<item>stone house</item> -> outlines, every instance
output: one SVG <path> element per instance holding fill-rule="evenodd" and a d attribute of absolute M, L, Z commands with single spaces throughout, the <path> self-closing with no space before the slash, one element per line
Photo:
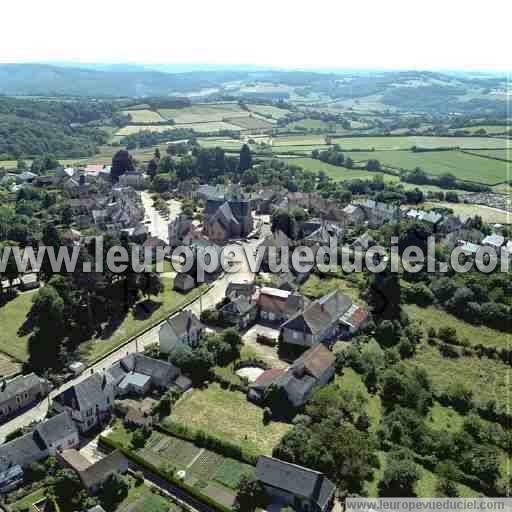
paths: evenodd
<path fill-rule="evenodd" d="M 239 329 L 243 329 L 255 322 L 257 315 L 257 308 L 256 304 L 246 297 L 242 295 L 240 295 L 223 306 L 220 311 L 220 314 L 223 320 L 228 324 L 238 327 Z"/>
<path fill-rule="evenodd" d="M 176 348 L 181 345 L 187 345 L 195 348 L 200 342 L 204 334 L 204 327 L 194 313 L 189 310 L 184 310 L 167 319 L 167 320 L 161 327 L 159 333 L 159 341 L 160 353 L 169 354 Z"/>
<path fill-rule="evenodd" d="M 43 460 L 49 456 L 54 456 L 61 451 L 66 449 L 78 447 L 79 443 L 79 434 L 76 426 L 67 413 L 64 412 L 36 425 L 32 431 L 0 446 L 0 462 L 5 466 L 11 466 L 18 465 L 24 468 L 37 461 Z"/>
<path fill-rule="evenodd" d="M 298 293 L 271 287 L 262 287 L 257 297 L 256 302 L 258 309 L 258 318 L 263 322 L 275 324 L 279 325 L 287 320 L 302 309 L 306 302 L 304 297 Z"/>
<path fill-rule="evenodd" d="M 50 392 L 50 383 L 46 380 L 39 377 L 33 373 L 25 375 L 21 375 L 0 384 L 0 421 L 5 421 L 15 415 L 20 411 L 43 399 Z"/>
<path fill-rule="evenodd" d="M 351 298 L 336 290 L 328 294 L 313 302 L 297 313 L 284 323 L 281 328 L 282 339 L 283 343 L 300 346 L 311 347 L 317 344 L 333 340 L 340 332 L 340 323 L 342 316 L 352 307 L 352 302 Z"/>
<path fill-rule="evenodd" d="M 103 425 L 110 420 L 114 402 L 114 387 L 112 382 L 106 373 L 95 373 L 82 381 L 70 387 L 55 397 L 53 401 L 53 408 L 59 412 L 67 411 L 77 426 L 80 433 L 84 434 L 96 427 Z"/>
<path fill-rule="evenodd" d="M 329 512 L 333 506 L 336 487 L 330 480 L 321 473 L 307 468 L 265 456 L 259 456 L 256 468 L 256 478 L 262 485 L 266 494 L 272 502 L 291 507 L 298 512 Z"/>
<path fill-rule="evenodd" d="M 207 200 L 204 211 L 203 230 L 203 234 L 215 243 L 224 243 L 231 239 L 237 239 L 245 237 L 253 230 L 253 223 L 251 201 L 241 197 L 227 200 L 221 199 L 211 199 Z"/>
<path fill-rule="evenodd" d="M 173 284 L 173 289 L 182 293 L 186 293 L 193 289 L 196 285 L 195 279 L 191 275 L 187 273 L 178 273 L 174 279 Z"/>

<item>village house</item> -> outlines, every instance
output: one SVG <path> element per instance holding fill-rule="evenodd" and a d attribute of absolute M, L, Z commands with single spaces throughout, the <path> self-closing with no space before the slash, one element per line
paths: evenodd
<path fill-rule="evenodd" d="M 46 380 L 37 376 L 33 373 L 17 376 L 11 380 L 0 383 L 0 421 L 5 421 L 24 409 L 43 399 L 50 392 L 50 383 Z"/>
<path fill-rule="evenodd" d="M 321 343 L 305 351 L 293 364 L 288 370 L 272 369 L 264 372 L 250 387 L 248 394 L 248 399 L 256 403 L 261 403 L 269 386 L 275 386 L 281 395 L 293 410 L 297 410 L 303 407 L 313 394 L 315 390 L 331 381 L 335 372 L 335 358 L 331 351 Z"/>
<path fill-rule="evenodd" d="M 190 245 L 191 241 L 201 239 L 201 234 L 190 217 L 180 214 L 174 220 L 169 223 L 168 230 L 170 247 L 174 249 L 181 246 Z"/>
<path fill-rule="evenodd" d="M 128 171 L 121 175 L 118 182 L 120 186 L 124 187 L 128 186 L 138 190 L 144 189 L 147 185 L 150 177 L 139 171 Z"/>
<path fill-rule="evenodd" d="M 79 436 L 77 428 L 67 413 L 64 412 L 36 425 L 32 431 L 4 444 L 0 446 L 0 467 L 10 467 L 18 465 L 24 469 L 34 462 L 42 460 L 50 456 L 54 456 L 59 452 L 66 449 L 78 447 L 79 443 Z"/>
<path fill-rule="evenodd" d="M 200 342 L 204 334 L 204 327 L 192 311 L 188 310 L 184 310 L 166 319 L 168 320 L 161 326 L 159 333 L 159 341 L 160 353 L 169 354 L 175 349 L 180 346 L 185 345 L 192 347 L 196 347 Z"/>
<path fill-rule="evenodd" d="M 258 308 L 258 317 L 263 322 L 271 323 L 279 325 L 287 320 L 303 308 L 306 301 L 303 296 L 297 293 L 270 287 L 262 287 L 259 291 L 256 301 Z"/>
<path fill-rule="evenodd" d="M 57 455 L 57 459 L 62 466 L 75 472 L 80 479 L 83 486 L 89 494 L 95 494 L 100 488 L 102 484 L 108 480 L 108 478 L 115 474 L 123 474 L 127 472 L 129 467 L 127 459 L 120 451 L 116 450 L 93 464 L 78 451 L 74 449 L 70 449 L 62 452 Z"/>
<path fill-rule="evenodd" d="M 353 204 L 348 204 L 343 210 L 343 219 L 345 224 L 348 225 L 357 226 L 362 225 L 365 221 L 366 217 L 363 208 L 357 205 Z"/>
<path fill-rule="evenodd" d="M 110 419 L 114 402 L 114 387 L 111 381 L 105 373 L 95 373 L 84 380 L 70 387 L 55 397 L 53 401 L 53 407 L 56 411 L 61 412 L 65 411 L 69 413 L 72 419 L 76 424 L 80 433 L 84 434 L 96 427 L 103 425 Z"/>
<path fill-rule="evenodd" d="M 256 304 L 246 297 L 242 295 L 234 298 L 220 309 L 220 315 L 223 321 L 228 324 L 236 327 L 240 329 L 243 329 L 255 322 L 257 315 L 257 308 Z"/>
<path fill-rule="evenodd" d="M 376 245 L 376 243 L 372 236 L 367 231 L 359 237 L 350 244 L 351 248 L 358 251 L 366 251 L 372 247 Z"/>
<path fill-rule="evenodd" d="M 291 507 L 298 512 L 329 512 L 333 506 L 336 488 L 334 484 L 326 477 L 322 473 L 300 466 L 282 461 L 278 459 L 265 456 L 259 456 L 256 468 L 256 478 L 262 485 L 266 494 L 272 501 L 282 506 L 286 505 Z"/>
<path fill-rule="evenodd" d="M 231 280 L 228 284 L 225 295 L 232 300 L 242 296 L 249 299 L 253 296 L 256 289 L 255 285 L 254 280 L 242 279 L 244 280 Z"/>
<path fill-rule="evenodd" d="M 281 230 L 278 230 L 268 236 L 258 245 L 257 250 L 260 255 L 261 253 L 261 264 L 268 267 L 270 261 L 279 264 L 282 259 L 289 257 L 289 249 L 292 242 L 290 238 Z"/>
<path fill-rule="evenodd" d="M 370 199 L 363 199 L 352 202 L 352 204 L 361 207 L 365 214 L 365 220 L 370 228 L 377 228 L 388 222 L 397 221 L 400 217 L 400 211 L 398 206 L 380 202 Z"/>
<path fill-rule="evenodd" d="M 113 383 L 115 396 L 124 396 L 129 395 L 144 396 L 152 389 L 167 390 L 176 380 L 180 376 L 181 372 L 178 368 L 168 362 L 148 357 L 140 353 L 133 353 L 126 356 L 118 362 L 114 364 L 106 371 Z"/>
<path fill-rule="evenodd" d="M 360 306 L 353 304 L 351 298 L 337 290 L 335 290 L 308 305 L 301 311 L 297 313 L 282 325 L 281 330 L 283 343 L 308 347 L 324 342 L 331 341 L 336 338 L 353 334 L 364 325 L 368 317 L 367 312 Z"/>
<path fill-rule="evenodd" d="M 15 176 L 17 186 L 18 185 L 27 184 L 27 183 L 31 183 L 37 178 L 37 174 L 33 173 L 29 171 L 25 171 Z"/>

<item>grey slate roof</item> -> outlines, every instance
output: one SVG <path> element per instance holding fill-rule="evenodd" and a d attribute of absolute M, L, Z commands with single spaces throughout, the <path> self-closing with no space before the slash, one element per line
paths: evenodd
<path fill-rule="evenodd" d="M 87 410 L 95 407 L 98 403 L 103 402 L 105 395 L 105 390 L 112 387 L 112 383 L 107 374 L 95 373 L 84 380 L 67 389 L 54 398 L 55 400 L 63 405 L 80 410 Z"/>
<path fill-rule="evenodd" d="M 48 447 L 73 434 L 77 434 L 77 429 L 74 423 L 66 412 L 57 415 L 38 425 L 36 428 L 41 438 L 46 444 Z"/>
<path fill-rule="evenodd" d="M 47 453 L 47 448 L 37 432 L 38 431 L 33 431 L 0 446 L 0 459 L 5 463 L 13 465 L 20 464 L 18 465 L 24 466 L 45 457 Z"/>
<path fill-rule="evenodd" d="M 270 457 L 260 456 L 257 463 L 256 472 L 257 479 L 262 483 L 282 490 L 299 497 L 305 498 L 314 502 L 322 509 L 326 507 L 333 495 L 335 490 L 334 484 L 321 473 L 296 465 L 292 464 Z"/>
<path fill-rule="evenodd" d="M 5 389 L 0 389 L 0 403 L 7 401 L 15 397 L 20 394 L 28 391 L 33 388 L 38 387 L 41 383 L 41 378 L 33 373 L 25 375 L 21 375 L 9 381 L 5 385 Z"/>
<path fill-rule="evenodd" d="M 194 313 L 188 310 L 184 310 L 176 314 L 168 319 L 167 323 L 178 337 L 180 337 L 190 332 L 201 328 L 202 324 Z"/>
<path fill-rule="evenodd" d="M 180 375 L 180 370 L 170 363 L 145 356 L 139 353 L 133 353 L 135 354 L 130 354 L 121 360 L 121 364 L 125 368 L 127 372 L 134 372 L 149 376 L 156 379 L 165 379 L 170 382 Z"/>

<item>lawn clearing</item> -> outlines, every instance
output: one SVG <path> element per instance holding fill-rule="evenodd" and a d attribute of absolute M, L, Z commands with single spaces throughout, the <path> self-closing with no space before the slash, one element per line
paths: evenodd
<path fill-rule="evenodd" d="M 415 357 L 404 362 L 405 364 L 425 369 L 431 380 L 434 390 L 438 393 L 443 393 L 450 385 L 460 384 L 472 391 L 474 400 L 480 403 L 484 403 L 494 399 L 500 407 L 509 407 L 510 381 L 512 377 L 512 369 L 500 361 L 486 358 L 471 357 L 447 358 L 442 356 L 437 348 L 424 342 L 418 347 Z"/>
<path fill-rule="evenodd" d="M 211 148 L 220 147 L 226 151 L 239 151 L 243 143 L 239 140 L 213 137 L 207 138 L 198 138 L 198 141 L 201 147 L 207 148 Z"/>
<path fill-rule="evenodd" d="M 331 129 L 336 129 L 336 123 L 328 123 L 322 120 L 318 119 L 313 119 L 307 118 L 300 120 L 291 122 L 286 125 L 286 129 L 294 130 L 298 129 L 299 130 L 324 129 L 322 130 Z"/>
<path fill-rule="evenodd" d="M 419 321 L 425 332 L 431 327 L 437 329 L 442 326 L 450 327 L 454 328 L 460 338 L 466 338 L 472 345 L 481 344 L 485 346 L 492 346 L 499 349 L 504 348 L 510 348 L 510 334 L 499 331 L 483 326 L 475 326 L 463 321 L 444 311 L 433 306 L 427 307 L 419 307 L 415 305 L 406 305 L 405 310 L 411 319 Z"/>
<path fill-rule="evenodd" d="M 324 135 L 292 135 L 288 136 L 280 136 L 272 138 L 272 146 L 312 146 L 325 145 L 325 149 L 327 149 L 326 140 Z"/>
<path fill-rule="evenodd" d="M 214 133 L 222 131 L 228 131 L 237 132 L 242 131 L 240 127 L 234 124 L 226 122 L 220 121 L 211 121 L 207 122 L 203 122 L 184 124 L 179 124 L 175 125 L 175 128 L 180 129 L 189 129 L 193 130 L 198 133 L 203 134 Z"/>
<path fill-rule="evenodd" d="M 130 110 L 122 111 L 124 115 L 131 115 L 131 120 L 134 124 L 141 123 L 156 123 L 165 122 L 165 119 L 161 117 L 161 115 L 157 112 L 145 109 L 139 110 Z"/>
<path fill-rule="evenodd" d="M 32 300 L 37 290 L 21 293 L 14 299 L 0 307 L 0 324 L 2 327 L 0 330 L 0 351 L 21 362 L 27 362 L 29 357 L 28 348 L 28 342 L 29 334 L 20 335 L 19 330 L 27 320 L 27 316 L 32 306 Z"/>
<path fill-rule="evenodd" d="M 451 407 L 447 407 L 442 405 L 435 401 L 430 412 L 430 416 L 427 421 L 427 424 L 431 429 L 442 432 L 448 432 L 453 433 L 461 431 L 464 420 L 463 416 Z"/>
<path fill-rule="evenodd" d="M 257 455 L 264 454 L 269 456 L 284 434 L 290 430 L 291 425 L 278 422 L 272 422 L 267 425 L 263 425 L 263 409 L 249 402 L 243 393 L 224 390 L 216 383 L 203 390 L 195 390 L 185 395 L 177 404 L 170 418 L 174 422 L 207 432 L 228 442 L 239 445 L 243 449 Z"/>

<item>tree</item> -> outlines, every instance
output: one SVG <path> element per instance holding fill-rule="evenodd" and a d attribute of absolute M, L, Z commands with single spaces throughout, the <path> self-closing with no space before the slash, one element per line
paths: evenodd
<path fill-rule="evenodd" d="M 271 229 L 273 233 L 281 231 L 291 239 L 295 239 L 297 235 L 297 223 L 295 217 L 292 212 L 284 209 L 277 209 L 272 213 L 271 224 Z"/>
<path fill-rule="evenodd" d="M 398 497 L 415 497 L 414 487 L 420 475 L 416 466 L 410 454 L 406 449 L 394 452 L 390 452 L 387 457 L 386 465 L 383 477 L 379 485 L 379 491 L 381 496 Z"/>
<path fill-rule="evenodd" d="M 252 167 L 252 154 L 250 149 L 248 145 L 244 144 L 241 149 L 240 151 L 239 170 L 242 172 L 246 171 Z"/>
<path fill-rule="evenodd" d="M 151 159 L 148 163 L 147 172 L 151 179 L 152 179 L 156 176 L 158 168 L 158 165 L 155 159 Z"/>
<path fill-rule="evenodd" d="M 162 293 L 164 289 L 164 286 L 159 274 L 155 272 L 144 272 L 139 275 L 139 288 L 149 301 L 151 295 L 156 296 Z"/>
<path fill-rule="evenodd" d="M 113 184 L 114 183 L 118 182 L 120 176 L 129 171 L 134 171 L 134 165 L 132 157 L 128 151 L 123 148 L 115 153 L 112 159 L 111 176 Z"/>
<path fill-rule="evenodd" d="M 263 500 L 264 494 L 264 489 L 258 480 L 254 477 L 244 474 L 240 478 L 238 486 L 238 490 L 235 502 L 235 508 L 240 512 L 252 512 L 260 505 Z"/>
<path fill-rule="evenodd" d="M 371 307 L 373 315 L 379 320 L 399 320 L 401 316 L 401 292 L 399 275 L 393 272 L 387 267 L 383 272 L 373 273 L 369 278 L 368 301 Z"/>
<path fill-rule="evenodd" d="M 127 496 L 130 486 L 127 480 L 121 475 L 114 473 L 102 484 L 99 490 L 98 495 L 102 504 L 107 511 L 114 510 L 119 503 Z"/>

